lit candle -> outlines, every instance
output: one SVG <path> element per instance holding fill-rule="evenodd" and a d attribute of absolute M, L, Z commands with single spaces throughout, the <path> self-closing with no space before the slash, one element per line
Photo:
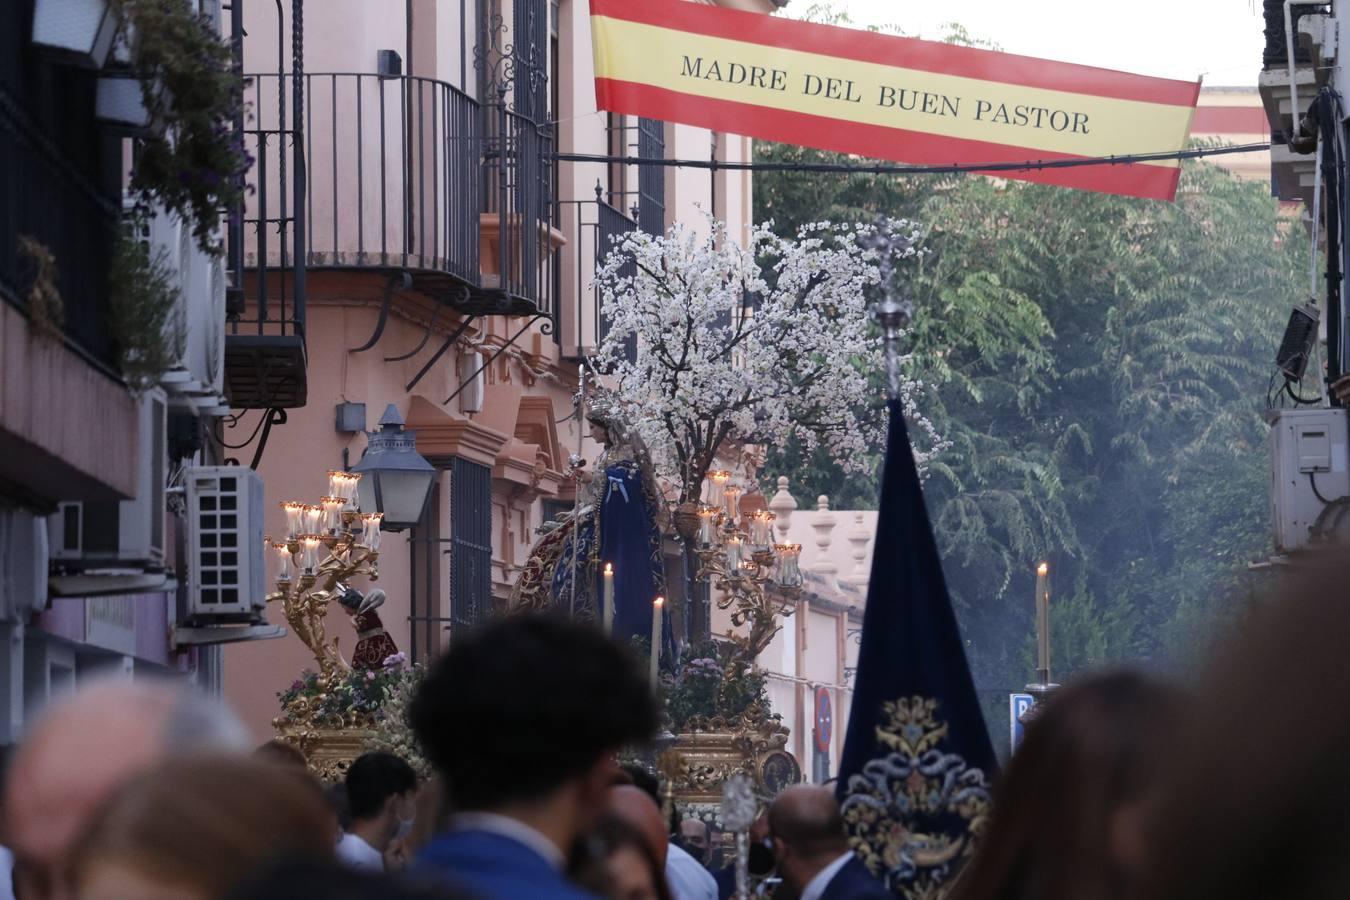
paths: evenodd
<path fill-rule="evenodd" d="M 611 563 L 606 563 L 603 574 L 602 617 L 604 631 L 607 635 L 612 633 L 614 614 L 614 571 Z"/>
<path fill-rule="evenodd" d="M 800 544 L 780 544 L 775 547 L 779 558 L 778 584 L 783 587 L 798 587 L 802 585 L 803 581 L 799 566 Z"/>
<path fill-rule="evenodd" d="M 715 539 L 715 518 L 719 510 L 717 506 L 708 505 L 701 507 L 699 512 L 700 522 L 698 539 L 700 544 L 705 547 L 711 546 Z"/>
<path fill-rule="evenodd" d="M 741 563 L 742 541 L 739 535 L 733 534 L 727 538 L 725 543 L 726 553 L 726 566 L 728 573 L 733 576 L 737 574 Z"/>
<path fill-rule="evenodd" d="M 731 477 L 731 472 L 727 470 L 716 470 L 708 472 L 709 488 L 707 501 L 710 505 L 719 507 L 723 504 L 725 491 Z"/>
<path fill-rule="evenodd" d="M 345 508 L 349 510 L 354 510 L 358 508 L 357 499 L 357 486 L 363 475 L 359 473 L 352 473 L 348 472 L 343 474 L 341 484 L 343 491 L 342 495 L 346 501 Z"/>
<path fill-rule="evenodd" d="M 265 539 L 276 555 L 278 563 L 278 567 L 276 579 L 279 582 L 289 582 L 291 578 L 291 571 L 293 560 L 287 542 L 273 541 Z"/>
<path fill-rule="evenodd" d="M 655 687 L 658 683 L 663 620 L 664 597 L 658 596 L 653 603 L 652 633 L 651 638 L 650 671 L 651 684 Z"/>
<path fill-rule="evenodd" d="M 739 498 L 742 492 L 740 487 L 732 485 L 728 485 L 724 490 L 724 495 L 726 502 L 728 521 L 733 527 L 739 519 Z"/>
<path fill-rule="evenodd" d="M 363 526 L 362 531 L 361 544 L 372 551 L 378 551 L 380 544 L 382 513 L 366 513 L 361 516 Z"/>
<path fill-rule="evenodd" d="M 304 508 L 304 504 L 297 501 L 284 501 L 280 505 L 287 517 L 287 541 L 295 541 L 302 530 L 302 515 Z"/>
<path fill-rule="evenodd" d="M 342 496 L 324 496 L 321 500 L 323 530 L 331 534 L 336 534 L 342 530 L 341 511 L 346 503 Z"/>
<path fill-rule="evenodd" d="M 1036 620 L 1038 651 L 1038 670 L 1037 677 L 1045 683 L 1049 682 L 1050 657 L 1048 564 L 1043 562 L 1037 568 L 1036 591 Z"/>
<path fill-rule="evenodd" d="M 318 567 L 318 549 L 321 544 L 321 537 L 315 534 L 307 534 L 300 537 L 304 550 L 304 564 L 307 574 L 313 574 Z"/>
<path fill-rule="evenodd" d="M 321 506 L 317 505 L 304 505 L 302 509 L 302 523 L 305 534 L 318 534 L 321 530 L 322 526 L 323 510 Z"/>

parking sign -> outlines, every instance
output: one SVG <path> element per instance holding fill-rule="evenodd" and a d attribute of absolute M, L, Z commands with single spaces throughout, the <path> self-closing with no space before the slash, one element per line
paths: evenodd
<path fill-rule="evenodd" d="M 1022 717 L 1034 704 L 1034 699 L 1031 694 L 1023 693 L 1011 693 L 1010 698 L 1010 722 L 1011 750 L 1015 753 L 1023 738 L 1024 728 Z"/>

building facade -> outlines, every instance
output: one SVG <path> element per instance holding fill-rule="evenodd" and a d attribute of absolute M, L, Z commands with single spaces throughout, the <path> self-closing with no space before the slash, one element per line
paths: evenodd
<path fill-rule="evenodd" d="M 398 647 L 420 662 L 440 651 L 456 632 L 503 604 L 541 524 L 574 503 L 574 485 L 565 476 L 570 454 L 596 458 L 572 415 L 580 363 L 604 335 L 592 273 L 614 239 L 639 227 L 656 233 L 677 220 L 697 225 L 710 210 L 743 235 L 750 222 L 749 174 L 684 170 L 656 166 L 554 161 L 551 152 L 644 158 L 748 159 L 748 139 L 601 112 L 595 108 L 588 8 L 584 0 L 411 0 L 407 5 L 331 0 L 320 8 L 242 0 L 226 29 L 238 39 L 248 84 L 251 198 L 233 226 L 226 364 L 229 395 L 240 417 L 221 431 L 227 453 L 263 475 L 268 534 L 283 529 L 282 500 L 316 502 L 326 489 L 326 471 L 357 463 L 376 422 L 391 403 L 415 433 L 417 450 L 438 469 L 430 500 L 417 527 L 383 536 L 378 586 L 388 595 L 380 616 Z M 311 662 L 301 642 L 291 638 L 226 649 L 225 692 L 257 732 L 265 731 L 278 710 L 276 695 Z M 334 607 L 329 626 L 349 650 L 357 637 Z M 768 0 L 739 0 L 738 6 L 768 13 L 776 8 Z"/>
<path fill-rule="evenodd" d="M 121 227 L 132 154 L 126 126 L 105 103 L 116 63 L 130 61 L 115 16 L 100 17 L 92 30 L 69 5 L 42 0 L 8 0 L 0 6 L 0 744 L 11 743 L 48 700 L 91 676 L 173 676 L 219 690 L 220 653 L 211 636 L 188 637 L 180 628 L 184 621 L 185 534 L 181 497 L 184 472 L 212 460 L 209 432 L 227 409 L 223 380 L 224 272 L 219 260 L 198 248 L 188 226 L 161 211 L 150 216 L 147 232 L 137 236 L 172 274 L 176 298 L 168 315 L 172 364 L 141 392 L 131 392 L 120 366 L 116 309 L 110 301 L 109 274 Z M 219 10 L 212 0 L 200 0 L 193 11 L 212 18 Z"/>

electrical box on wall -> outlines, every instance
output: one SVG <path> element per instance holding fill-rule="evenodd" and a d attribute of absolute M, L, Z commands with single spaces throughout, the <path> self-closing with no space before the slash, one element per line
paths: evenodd
<path fill-rule="evenodd" d="M 1348 438 L 1346 409 L 1282 409 L 1275 414 L 1270 433 L 1271 475 L 1270 503 L 1275 547 L 1278 553 L 1291 553 L 1306 547 L 1310 542 L 1322 512 L 1330 502 L 1350 496 L 1350 467 L 1347 463 Z"/>

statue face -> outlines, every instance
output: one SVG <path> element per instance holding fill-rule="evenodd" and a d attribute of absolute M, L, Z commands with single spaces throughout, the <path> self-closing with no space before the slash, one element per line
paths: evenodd
<path fill-rule="evenodd" d="M 590 431 L 590 436 L 593 441 L 607 447 L 611 445 L 610 436 L 604 427 L 594 422 L 588 422 Z"/>

